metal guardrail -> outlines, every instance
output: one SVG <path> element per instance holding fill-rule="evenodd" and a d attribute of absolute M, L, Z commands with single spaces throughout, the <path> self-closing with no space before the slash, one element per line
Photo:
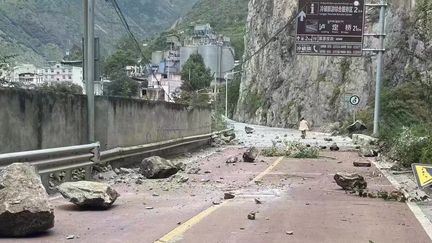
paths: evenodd
<path fill-rule="evenodd" d="M 100 152 L 100 146 L 99 142 L 91 144 L 65 147 L 12 153 L 4 154 L 0 154 L 0 169 L 5 166 L 19 162 L 26 162 L 31 164 L 37 168 L 41 177 L 42 182 L 49 193 L 54 191 L 56 186 L 66 181 L 83 180 L 87 180 L 91 178 L 92 169 L 93 165 L 100 163 L 105 163 L 117 160 L 135 156 L 157 152 L 188 145 L 195 143 L 210 141 L 212 136 L 221 134 L 234 130 L 229 129 L 202 135 L 199 135 L 159 142 L 149 144 L 127 147 L 122 147 Z"/>
<path fill-rule="evenodd" d="M 91 144 L 56 148 L 18 152 L 14 153 L 0 154 L 0 168 L 4 167 L 13 163 L 29 163 L 34 166 L 39 172 L 43 184 L 48 192 L 52 191 L 56 185 L 66 181 L 90 179 L 93 165 L 94 163 L 98 163 L 100 159 L 100 145 L 98 142 Z"/>
<path fill-rule="evenodd" d="M 187 145 L 199 142 L 209 141 L 213 135 L 221 134 L 232 130 L 231 128 L 226 130 L 220 131 L 203 135 L 200 135 L 182 138 L 165 141 L 148 144 L 128 147 L 118 148 L 113 149 L 101 152 L 101 162 L 103 163 L 135 156 L 143 154 L 151 153 L 169 149 Z"/>

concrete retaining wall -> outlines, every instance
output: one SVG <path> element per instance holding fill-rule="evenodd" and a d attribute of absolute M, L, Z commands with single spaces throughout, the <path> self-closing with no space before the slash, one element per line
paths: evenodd
<path fill-rule="evenodd" d="M 53 94 L 24 90 L 6 90 L 0 89 L 0 153 L 5 153 L 82 144 L 88 143 L 87 138 L 87 117 L 86 97 L 81 95 L 69 95 Z M 109 97 L 96 97 L 96 128 L 95 132 L 96 140 L 101 142 L 102 149 L 107 149 L 137 145 L 161 141 L 188 136 L 211 133 L 211 125 L 210 110 L 206 108 L 200 108 L 189 110 L 184 106 L 176 104 Z"/>

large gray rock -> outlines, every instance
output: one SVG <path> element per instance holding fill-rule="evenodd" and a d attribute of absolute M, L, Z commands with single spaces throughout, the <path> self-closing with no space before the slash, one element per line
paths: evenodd
<path fill-rule="evenodd" d="M 367 188 L 367 183 L 364 178 L 364 177 L 358 174 L 337 173 L 334 177 L 334 179 L 339 186 L 343 188 L 341 189 L 348 190 L 362 190 Z"/>
<path fill-rule="evenodd" d="M 78 182 L 67 182 L 62 184 L 58 187 L 58 191 L 67 199 L 71 202 L 79 206 L 84 208 L 101 209 L 106 209 L 112 206 L 112 205 L 120 195 L 120 194 L 108 185 L 104 183 L 95 182 L 87 181 L 80 181 Z"/>
<path fill-rule="evenodd" d="M 366 130 L 367 130 L 367 128 L 365 124 L 361 121 L 358 120 L 352 124 L 351 125 L 347 127 L 347 131 L 350 133 L 359 132 Z"/>
<path fill-rule="evenodd" d="M 54 211 L 49 202 L 47 193 L 42 184 L 40 177 L 33 167 L 29 164 L 21 164 L 17 163 L 9 166 L 0 172 L 0 235 L 17 237 L 21 236 L 25 236 L 36 233 L 46 231 L 54 226 Z"/>
<path fill-rule="evenodd" d="M 245 126 L 245 131 L 247 134 L 251 134 L 255 132 L 255 129 L 251 127 Z"/>
<path fill-rule="evenodd" d="M 361 147 L 359 153 L 361 156 L 368 157 L 375 157 L 379 155 L 378 150 L 372 147 Z"/>
<path fill-rule="evenodd" d="M 167 178 L 177 173 L 180 169 L 178 165 L 169 160 L 167 160 L 158 156 L 154 156 L 154 157 L 147 158 L 142 161 L 140 165 L 140 173 L 149 179 L 156 179 Z"/>
<path fill-rule="evenodd" d="M 254 147 L 252 147 L 248 149 L 243 155 L 244 162 L 254 162 L 257 157 L 259 153 L 258 149 Z"/>

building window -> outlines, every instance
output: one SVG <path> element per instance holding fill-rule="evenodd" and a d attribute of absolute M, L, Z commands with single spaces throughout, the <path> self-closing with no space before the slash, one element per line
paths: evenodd
<path fill-rule="evenodd" d="M 59 81 L 60 81 L 58 77 L 56 80 Z"/>
<path fill-rule="evenodd" d="M 65 73 L 67 71 L 64 69 L 62 69 L 62 72 Z"/>
<path fill-rule="evenodd" d="M 70 75 L 68 76 L 69 80 L 72 80 L 72 76 Z"/>
<path fill-rule="evenodd" d="M 64 75 L 62 77 L 64 81 L 66 78 L 66 76 Z"/>

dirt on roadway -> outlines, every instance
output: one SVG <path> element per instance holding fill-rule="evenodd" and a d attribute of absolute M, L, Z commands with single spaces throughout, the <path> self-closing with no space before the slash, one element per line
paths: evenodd
<path fill-rule="evenodd" d="M 227 164 L 226 160 L 232 156 L 240 157 L 246 148 L 242 147 L 227 147 L 223 149 L 212 148 L 176 159 L 187 164 L 186 171 L 169 179 L 151 180 L 137 180 L 135 172 L 117 174 L 112 171 L 96 177 L 111 184 L 121 195 L 112 209 L 104 211 L 81 211 L 59 196 L 51 199 L 55 207 L 55 227 L 47 233 L 33 237 L 12 239 L 0 239 L 1 242 L 149 242 L 225 243 L 236 242 L 264 243 L 297 242 L 340 242 L 391 243 L 406 242 L 415 243 L 432 242 L 414 215 L 405 203 L 360 197 L 343 191 L 335 184 L 333 177 L 336 172 L 357 172 L 364 176 L 370 190 L 383 190 L 390 191 L 394 189 L 387 179 L 374 167 L 366 168 L 358 168 L 353 166 L 352 162 L 362 160 L 356 152 L 322 152 L 319 159 L 258 158 L 255 163 L 243 163 Z M 267 137 L 264 143 L 270 143 L 275 134 L 262 130 L 252 136 L 259 137 Z M 232 192 L 236 198 L 229 200 L 223 200 L 224 192 Z M 254 142 L 246 135 L 240 135 L 242 143 Z M 342 138 L 337 138 L 348 147 L 352 147 L 349 140 Z M 255 212 L 255 221 L 247 218 L 251 212 Z M 296 139 L 297 135 L 291 135 Z"/>

